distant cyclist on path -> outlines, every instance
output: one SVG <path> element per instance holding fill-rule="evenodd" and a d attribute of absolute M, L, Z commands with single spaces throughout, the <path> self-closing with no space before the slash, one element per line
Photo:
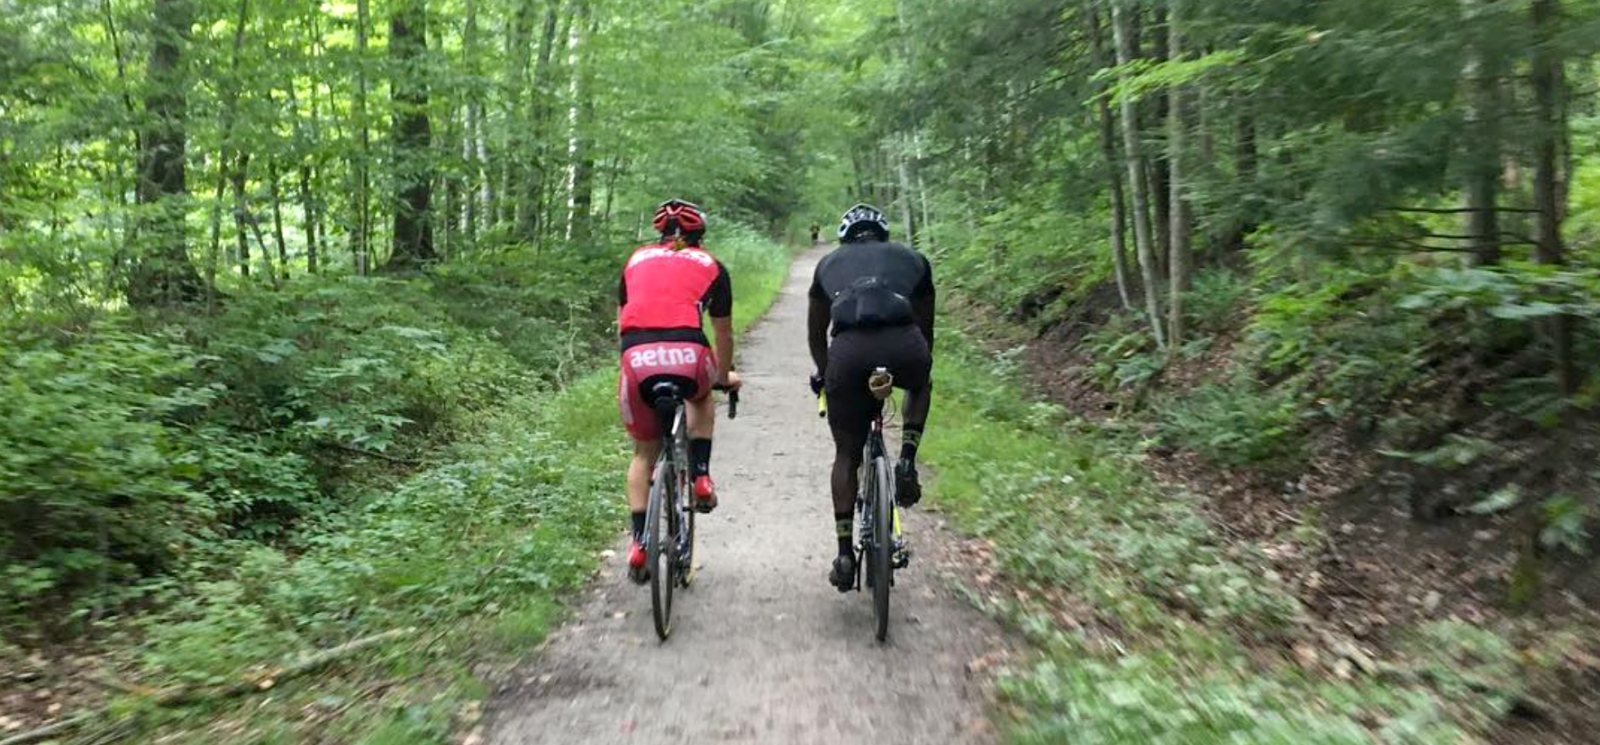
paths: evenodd
<path fill-rule="evenodd" d="M 662 431 L 645 393 L 656 380 L 668 379 L 678 383 L 684 391 L 689 432 L 689 460 L 696 510 L 708 513 L 717 506 L 716 490 L 709 473 L 715 412 L 712 386 L 735 390 L 741 382 L 732 368 L 734 348 L 731 314 L 734 300 L 727 268 L 701 246 L 707 222 L 698 206 L 675 198 L 659 205 L 652 223 L 661 241 L 638 248 L 632 255 L 619 278 L 618 295 L 621 366 L 618 396 L 623 424 L 634 441 L 634 453 L 628 470 L 626 493 L 631 516 L 632 538 L 627 559 L 631 577 L 638 582 L 648 581 L 647 558 L 642 538 L 646 520 L 651 471 L 661 449 Z M 702 314 L 710 315 L 716 346 L 714 354 L 702 326 Z"/>
<path fill-rule="evenodd" d="M 859 203 L 843 215 L 838 232 L 841 245 L 818 263 L 809 293 L 808 344 L 816 370 L 810 381 L 813 393 L 827 393 L 828 421 L 836 449 L 830 482 L 838 550 L 829 579 L 842 593 L 853 588 L 856 575 L 852 517 L 860 467 L 873 416 L 883 403 L 870 393 L 866 379 L 875 367 L 886 367 L 893 376 L 895 386 L 906 390 L 903 414 L 901 455 L 895 469 L 897 500 L 904 506 L 915 504 L 921 497 L 915 459 L 931 404 L 931 352 L 934 334 L 935 289 L 931 263 L 920 252 L 889 240 L 889 222 L 878 208 Z"/>

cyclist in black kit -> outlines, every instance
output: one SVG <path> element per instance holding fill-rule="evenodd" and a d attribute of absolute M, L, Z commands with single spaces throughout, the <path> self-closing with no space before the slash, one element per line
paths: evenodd
<path fill-rule="evenodd" d="M 896 386 L 906 391 L 902 425 L 902 451 L 895 468 L 897 500 L 905 507 L 916 503 L 922 495 L 914 461 L 930 406 L 935 293 L 931 264 L 920 252 L 889 240 L 889 224 L 881 210 L 859 203 L 844 214 L 838 232 L 841 245 L 819 262 L 809 294 L 808 343 L 817 372 L 811 378 L 813 393 L 827 392 L 829 424 L 836 447 L 831 482 L 838 550 L 829 581 L 843 593 L 853 587 L 855 574 L 852 518 L 859 471 L 872 418 L 882 404 L 868 389 L 867 379 L 874 367 L 888 367 Z"/>

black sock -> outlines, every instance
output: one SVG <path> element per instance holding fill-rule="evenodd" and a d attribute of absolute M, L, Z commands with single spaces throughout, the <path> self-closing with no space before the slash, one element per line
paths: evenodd
<path fill-rule="evenodd" d="M 708 474 L 712 450 L 712 440 L 708 438 L 691 438 L 689 442 L 689 461 L 691 477 L 696 478 Z"/>
<path fill-rule="evenodd" d="M 632 537 L 637 541 L 642 543 L 646 522 L 646 512 L 631 512 Z"/>
<path fill-rule="evenodd" d="M 854 551 L 853 542 L 853 515 L 850 511 L 842 513 L 835 513 L 836 533 L 839 555 L 853 555 Z"/>
<path fill-rule="evenodd" d="M 901 459 L 914 463 L 917 451 L 923 431 L 922 425 L 905 425 L 902 431 Z"/>

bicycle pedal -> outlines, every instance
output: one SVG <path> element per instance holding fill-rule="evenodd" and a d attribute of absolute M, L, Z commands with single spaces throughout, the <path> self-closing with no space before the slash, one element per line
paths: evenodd
<path fill-rule="evenodd" d="M 892 568 L 897 569 L 903 569 L 909 566 L 912 558 L 912 553 L 908 548 L 895 554 L 892 561 Z"/>

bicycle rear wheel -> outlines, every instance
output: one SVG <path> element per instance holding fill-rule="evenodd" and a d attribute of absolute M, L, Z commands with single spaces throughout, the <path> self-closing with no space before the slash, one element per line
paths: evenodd
<path fill-rule="evenodd" d="M 647 509 L 646 548 L 650 571 L 652 610 L 655 629 L 660 639 L 665 641 L 671 633 L 671 618 L 674 586 L 678 583 L 677 520 L 676 516 L 677 494 L 676 476 L 664 458 L 657 466 Z"/>
<path fill-rule="evenodd" d="M 696 514 L 692 504 L 692 486 L 684 479 L 680 479 L 676 504 L 678 515 L 678 553 L 677 560 L 679 584 L 686 588 L 692 584 L 696 576 L 695 566 Z"/>
<path fill-rule="evenodd" d="M 894 497 L 887 458 L 879 457 L 874 460 L 873 477 L 875 483 L 870 507 L 873 511 L 873 527 L 870 554 L 868 558 L 873 576 L 873 597 L 876 622 L 876 639 L 881 642 L 886 641 L 889 623 L 890 593 L 892 584 L 893 510 Z"/>

